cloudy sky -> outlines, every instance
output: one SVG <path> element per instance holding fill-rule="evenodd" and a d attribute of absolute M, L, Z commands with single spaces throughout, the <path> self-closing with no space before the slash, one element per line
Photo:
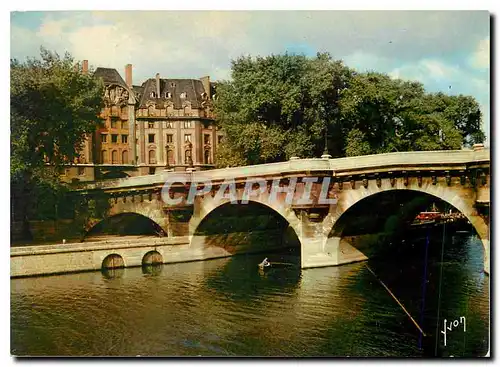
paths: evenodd
<path fill-rule="evenodd" d="M 472 95 L 479 101 L 484 117 L 485 130 L 489 139 L 490 81 L 490 14 L 485 11 L 354 11 L 252 11 L 240 12 L 218 11 L 205 12 L 155 11 L 131 12 L 118 11 L 112 12 L 11 12 L 11 57 L 23 60 L 28 56 L 38 56 L 41 45 L 61 53 L 68 51 L 77 59 L 88 59 L 91 66 L 115 67 L 124 77 L 124 64 L 133 63 L 133 83 L 139 84 L 159 72 L 162 77 L 193 78 L 210 75 L 213 80 L 230 78 L 230 60 L 242 55 L 266 55 L 287 52 L 315 55 L 317 51 L 328 51 L 337 59 L 343 59 L 347 65 L 362 71 L 371 70 L 388 73 L 392 76 L 422 81 L 428 91 Z"/>

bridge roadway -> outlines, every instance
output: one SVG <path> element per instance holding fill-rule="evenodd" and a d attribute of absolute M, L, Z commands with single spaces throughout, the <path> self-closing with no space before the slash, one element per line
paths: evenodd
<path fill-rule="evenodd" d="M 195 235 L 198 227 L 207 216 L 230 201 L 229 197 L 220 198 L 214 193 L 225 182 L 235 182 L 237 199 L 241 201 L 245 192 L 245 182 L 249 179 L 261 178 L 268 184 L 267 189 L 254 192 L 250 201 L 267 207 L 280 215 L 286 220 L 301 244 L 301 264 L 303 268 L 336 265 L 367 259 L 364 254 L 344 240 L 343 231 L 350 211 L 366 203 L 365 199 L 374 195 L 390 195 L 396 190 L 407 190 L 440 199 L 453 206 L 465 215 L 474 227 L 483 244 L 485 272 L 489 273 L 490 150 L 476 145 L 473 150 L 392 153 L 333 159 L 320 158 L 304 159 L 292 159 L 286 162 L 203 171 L 183 172 L 165 171 L 159 174 L 96 182 L 79 186 L 74 192 L 91 198 L 98 193 L 108 198 L 109 206 L 105 217 L 92 220 L 84 225 L 87 231 L 107 217 L 132 213 L 148 218 L 160 227 L 169 239 L 163 244 L 157 247 L 144 244 L 144 251 L 133 255 L 134 261 L 127 261 L 127 246 L 106 249 L 101 246 L 96 254 L 85 260 L 89 269 L 100 268 L 108 255 L 119 254 L 125 264 L 141 265 L 140 258 L 153 248 L 161 257 L 163 262 L 176 262 L 175 246 L 183 246 L 183 254 L 177 261 L 196 260 L 227 256 L 237 253 L 267 249 L 250 249 L 246 247 L 217 246 L 202 236 Z M 211 182 L 212 190 L 204 196 L 197 196 L 192 204 L 172 205 L 162 200 L 161 191 L 166 180 L 175 176 L 178 182 L 172 185 L 169 193 L 174 197 L 187 198 L 190 183 Z M 28 275 L 39 270 L 24 271 L 23 266 L 28 256 L 38 256 L 36 261 L 43 261 L 44 255 L 33 249 L 24 253 L 11 249 L 12 275 Z M 292 201 L 286 200 L 286 192 L 276 193 L 277 200 L 269 200 L 273 190 L 270 183 L 277 180 L 287 186 L 294 177 L 298 179 Z M 303 178 L 320 177 L 319 182 L 310 183 L 312 201 L 305 204 L 300 200 L 307 189 Z M 335 203 L 323 204 L 318 201 L 322 184 L 328 177 L 327 199 L 336 199 Z M 81 261 L 74 257 L 60 261 L 76 263 Z M 184 238 L 180 242 L 173 238 Z"/>

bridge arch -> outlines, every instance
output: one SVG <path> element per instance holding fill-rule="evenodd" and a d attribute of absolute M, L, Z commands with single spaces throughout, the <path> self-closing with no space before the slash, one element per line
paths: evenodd
<path fill-rule="evenodd" d="M 239 243 L 246 240 L 260 239 L 263 243 L 247 250 L 251 252 L 257 252 L 301 245 L 298 228 L 299 220 L 291 208 L 270 205 L 264 198 L 253 198 L 244 203 L 240 200 L 236 203 L 232 203 L 228 198 L 216 202 L 210 198 L 200 206 L 198 215 L 194 215 L 189 223 L 190 246 L 204 248 L 212 246 L 214 243 L 228 241 L 227 245 L 220 245 L 229 254 L 235 254 L 232 242 Z M 214 220 L 218 213 L 227 219 L 218 226 L 206 225 L 207 221 Z M 230 228 L 234 237 L 218 238 L 219 235 L 228 235 L 230 232 L 222 233 L 216 231 L 222 227 Z M 218 239 L 215 240 L 204 238 L 210 234 Z M 249 221 L 244 218 L 249 215 L 253 216 L 253 221 Z M 207 233 L 205 228 L 214 228 L 213 232 Z M 233 221 L 227 220 L 228 212 Z M 264 235 L 269 230 L 269 236 Z"/>
<path fill-rule="evenodd" d="M 200 224 L 210 213 L 224 205 L 248 205 L 243 203 L 242 202 L 242 192 L 238 190 L 237 203 L 232 203 L 228 197 L 217 201 L 213 198 L 205 197 L 199 207 L 199 212 L 190 219 L 189 226 L 189 231 L 190 235 L 193 235 Z M 299 226 L 299 220 L 290 206 L 281 205 L 281 206 L 269 204 L 267 193 L 248 199 L 248 203 L 258 204 L 268 208 L 270 211 L 275 212 L 288 221 L 289 225 L 294 229 L 296 233 Z"/>
<path fill-rule="evenodd" d="M 416 183 L 405 186 L 401 183 L 393 188 L 390 184 L 379 187 L 372 185 L 367 188 L 362 188 L 347 190 L 343 192 L 339 195 L 339 203 L 330 214 L 333 224 L 331 233 L 339 234 L 337 226 L 342 224 L 341 218 L 350 208 L 355 206 L 363 200 L 377 194 L 395 192 L 404 190 L 418 192 L 429 195 L 445 202 L 455 208 L 465 216 L 473 226 L 482 241 L 489 240 L 489 230 L 488 225 L 484 219 L 480 216 L 475 208 L 475 196 L 470 194 L 465 194 L 458 188 L 454 186 L 446 187 L 435 185 L 431 183 L 427 182 L 420 186 Z"/>
<path fill-rule="evenodd" d="M 86 232 L 83 238 L 84 241 L 100 238 L 98 236 L 150 235 L 153 236 L 166 236 L 167 232 L 162 227 L 155 219 L 145 215 L 133 212 L 120 212 L 120 213 L 109 216 L 99 221 L 96 221 Z"/>
<path fill-rule="evenodd" d="M 433 185 L 431 181 L 424 180 L 420 186 L 416 183 L 409 183 L 406 187 L 403 182 L 399 182 L 393 187 L 387 182 L 378 187 L 375 185 L 370 185 L 366 188 L 362 187 L 342 191 L 339 195 L 338 205 L 332 208 L 328 216 L 332 225 L 327 238 L 335 238 L 339 240 L 342 236 L 348 220 L 350 213 L 359 210 L 361 204 L 377 205 L 376 198 L 382 199 L 384 195 L 391 195 L 392 192 L 396 195 L 415 193 L 414 197 L 423 196 L 429 197 L 434 200 L 444 202 L 457 210 L 465 216 L 471 224 L 482 243 L 484 252 L 484 263 L 485 271 L 489 273 L 489 223 L 478 212 L 475 207 L 475 196 L 473 188 L 465 188 L 460 185 Z M 421 208 L 416 205 L 413 212 L 410 204 L 406 219 L 410 219 L 412 215 L 417 215 Z M 386 218 L 392 214 L 389 212 Z"/>

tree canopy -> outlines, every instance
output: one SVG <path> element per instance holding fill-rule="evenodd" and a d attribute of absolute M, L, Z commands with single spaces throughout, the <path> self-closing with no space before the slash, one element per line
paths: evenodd
<path fill-rule="evenodd" d="M 372 72 L 358 73 L 326 53 L 319 53 L 313 59 L 302 55 L 273 55 L 266 57 L 241 57 L 232 61 L 232 80 L 218 83 L 215 110 L 219 126 L 227 136 L 217 151 L 219 167 L 272 162 L 288 159 L 292 156 L 307 157 L 319 157 L 325 148 L 325 134 L 329 153 L 334 157 L 416 150 L 456 149 L 484 141 L 484 134 L 481 130 L 481 114 L 478 103 L 470 96 L 451 96 L 440 93 L 427 93 L 421 83 L 392 78 L 385 74 Z"/>
<path fill-rule="evenodd" d="M 13 207 L 25 217 L 34 212 L 41 213 L 52 210 L 56 201 L 61 199 L 61 193 L 64 189 L 58 180 L 58 169 L 61 165 L 73 163 L 78 156 L 86 135 L 94 132 L 99 121 L 98 116 L 103 106 L 104 85 L 101 81 L 93 78 L 90 73 L 84 74 L 79 64 L 68 54 L 61 57 L 57 54 L 42 48 L 40 59 L 32 58 L 24 62 L 12 58 L 10 66 L 11 90 L 10 112 L 11 126 L 11 185 L 13 201 Z"/>

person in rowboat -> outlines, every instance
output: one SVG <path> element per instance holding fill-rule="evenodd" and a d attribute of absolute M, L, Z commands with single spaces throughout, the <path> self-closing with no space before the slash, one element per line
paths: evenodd
<path fill-rule="evenodd" d="M 271 265 L 266 257 L 259 265 L 259 266 L 263 268 L 266 267 L 270 266 Z"/>

